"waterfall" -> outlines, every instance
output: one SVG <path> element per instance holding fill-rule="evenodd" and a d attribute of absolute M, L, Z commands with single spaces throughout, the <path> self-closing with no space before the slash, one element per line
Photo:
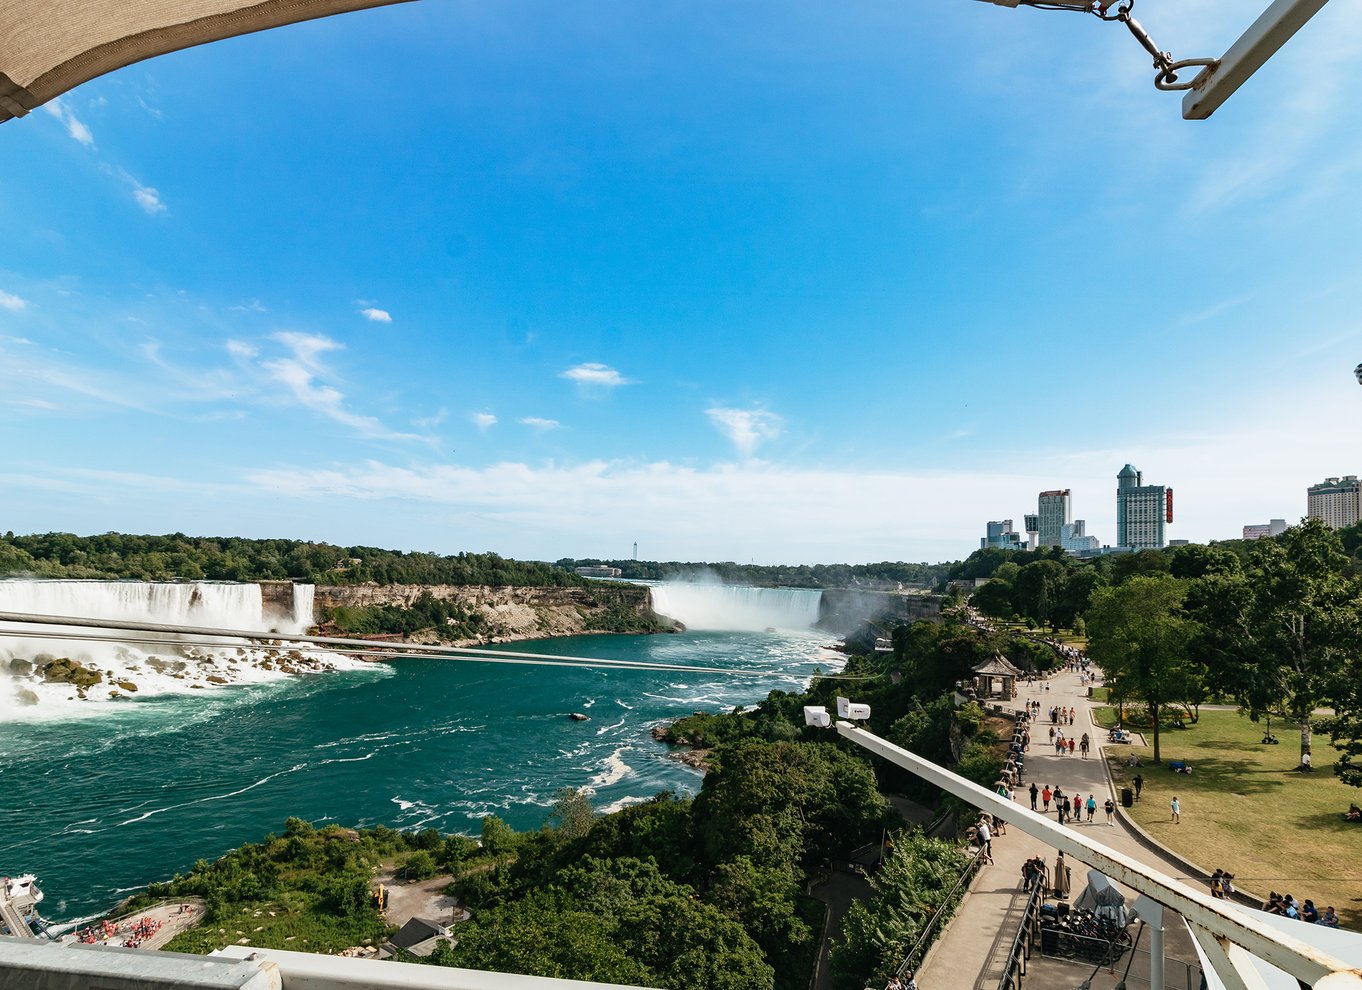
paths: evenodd
<path fill-rule="evenodd" d="M 294 632 L 305 635 L 315 623 L 314 606 L 315 586 L 310 584 L 298 584 L 293 584 L 293 614 Z"/>
<path fill-rule="evenodd" d="M 769 628 L 789 630 L 810 628 L 819 620 L 821 590 L 765 588 L 716 584 L 664 583 L 652 586 L 651 591 L 654 611 L 684 624 L 688 629 L 708 630 L 759 631 Z"/>
<path fill-rule="evenodd" d="M 254 630 L 262 627 L 262 593 L 259 585 L 210 582 L 154 583 L 123 581 L 31 580 L 2 580 L 0 584 L 0 611 L 187 625 L 203 628 L 213 627 Z"/>
<path fill-rule="evenodd" d="M 364 665 L 339 655 L 264 645 L 252 647 L 246 640 L 208 645 L 194 641 L 192 634 L 123 634 L 141 640 L 133 643 L 103 642 L 57 637 L 72 633 L 68 628 L 0 623 L 0 631 L 20 633 L 0 637 L 0 717 L 37 716 L 62 702 L 187 692 L 229 684 L 275 680 L 293 673 Z M 313 586 L 293 585 L 282 617 L 267 615 L 261 586 L 253 583 L 200 582 L 158 583 L 126 581 L 0 580 L 0 611 L 224 629 L 302 631 L 313 623 Z M 87 671 L 72 671 L 73 661 Z"/>

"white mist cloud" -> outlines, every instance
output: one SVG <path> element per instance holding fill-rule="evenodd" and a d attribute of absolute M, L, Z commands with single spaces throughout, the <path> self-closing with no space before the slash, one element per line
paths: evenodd
<path fill-rule="evenodd" d="M 744 409 L 715 407 L 705 410 L 712 424 L 731 442 L 743 457 L 751 457 L 762 443 L 775 439 L 780 435 L 783 421 L 779 416 L 760 408 Z"/>
<path fill-rule="evenodd" d="M 625 378 L 621 373 L 605 364 L 591 362 L 577 365 L 561 372 L 559 377 L 572 381 L 584 390 L 590 392 L 602 392 L 628 384 L 635 384 L 632 380 Z"/>
<path fill-rule="evenodd" d="M 259 349 L 251 344 L 241 341 L 232 339 L 226 342 L 225 347 L 227 351 L 231 356 L 240 360 L 251 360 L 255 358 L 259 355 Z"/>
<path fill-rule="evenodd" d="M 0 290 L 0 309 L 16 312 L 20 311 L 26 308 L 28 304 L 27 300 L 5 291 Z"/>
<path fill-rule="evenodd" d="M 488 412 L 479 412 L 471 415 L 471 420 L 480 430 L 485 431 L 498 422 L 498 419 L 495 415 Z"/>
<path fill-rule="evenodd" d="M 370 308 L 360 309 L 360 314 L 370 321 L 386 324 L 392 324 L 392 315 L 387 311 L 380 308 Z"/>
<path fill-rule="evenodd" d="M 521 424 L 532 428 L 539 431 L 553 430 L 558 428 L 562 425 L 559 421 L 551 419 L 536 417 L 522 417 L 517 421 Z"/>

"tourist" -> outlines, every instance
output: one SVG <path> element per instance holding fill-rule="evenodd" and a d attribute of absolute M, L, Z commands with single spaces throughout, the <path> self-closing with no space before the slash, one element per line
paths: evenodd
<path fill-rule="evenodd" d="M 1362 821 L 1362 808 L 1359 808 L 1355 803 L 1351 803 L 1348 811 L 1344 814 L 1345 820 L 1356 822 Z"/>
<path fill-rule="evenodd" d="M 1094 819 L 1097 805 L 1094 794 L 1090 794 L 1086 802 L 1087 820 L 1090 824 Z"/>
<path fill-rule="evenodd" d="M 1087 759 L 1090 747 L 1090 743 L 1088 734 L 1084 733 L 1081 738 L 1080 745 L 1081 754 L 1083 759 Z"/>
<path fill-rule="evenodd" d="M 1180 804 L 1177 797 L 1173 796 L 1170 803 L 1171 815 L 1171 819 L 1172 823 L 1180 823 Z"/>
<path fill-rule="evenodd" d="M 1030 800 L 1030 807 L 1033 812 L 1037 810 L 1037 800 L 1040 792 L 1037 784 L 1033 781 L 1029 788 Z"/>
<path fill-rule="evenodd" d="M 1133 779 L 1135 800 L 1139 801 L 1143 785 L 1144 780 L 1141 774 L 1137 773 Z"/>
<path fill-rule="evenodd" d="M 910 970 L 906 973 L 906 978 L 902 983 L 903 990 L 918 990 L 918 986 L 915 979 L 914 971 Z"/>
<path fill-rule="evenodd" d="M 1319 913 L 1311 899 L 1306 899 L 1300 911 L 1300 918 L 1307 923 L 1314 924 L 1318 922 L 1320 917 Z"/>
<path fill-rule="evenodd" d="M 1109 797 L 1105 800 L 1104 808 L 1108 825 L 1114 827 L 1115 823 L 1114 819 L 1115 803 L 1113 799 Z"/>
<path fill-rule="evenodd" d="M 1041 792 L 1041 796 L 1043 804 L 1043 811 L 1048 812 L 1053 793 L 1051 788 L 1048 784 Z"/>
<path fill-rule="evenodd" d="M 981 818 L 976 828 L 976 836 L 984 863 L 992 863 L 993 859 L 991 855 L 991 833 L 986 818 Z"/>
<path fill-rule="evenodd" d="M 1072 738 L 1068 738 L 1067 743 L 1068 755 L 1071 756 L 1074 754 L 1076 744 Z"/>
<path fill-rule="evenodd" d="M 1075 794 L 1072 803 L 1072 817 L 1075 822 L 1081 822 L 1082 818 L 1082 801 L 1080 795 Z"/>
<path fill-rule="evenodd" d="M 1209 884 L 1211 896 L 1218 899 L 1224 899 L 1224 894 L 1222 884 L 1222 877 L 1223 873 L 1220 869 L 1216 869 L 1209 879 Z"/>
<path fill-rule="evenodd" d="M 1337 915 L 1333 906 L 1328 906 L 1323 913 L 1315 923 L 1319 925 L 1334 928 L 1339 928 L 1339 920 Z"/>

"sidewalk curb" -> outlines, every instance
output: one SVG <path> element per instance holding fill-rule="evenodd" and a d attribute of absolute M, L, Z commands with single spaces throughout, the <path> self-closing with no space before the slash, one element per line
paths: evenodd
<path fill-rule="evenodd" d="M 1189 873 L 1208 883 L 1212 872 L 1195 863 L 1161 843 L 1148 833 L 1127 814 L 1123 806 L 1116 800 L 1116 811 L 1119 818 L 1139 844 L 1173 862 Z M 1227 898 L 1247 907 L 1259 908 L 1263 902 L 1263 898 L 1251 894 L 1236 887 L 1235 892 Z M 1107 747 L 1103 747 L 1103 758 L 1109 781 L 1115 794 L 1116 781 L 1111 773 L 1111 765 L 1106 756 Z"/>

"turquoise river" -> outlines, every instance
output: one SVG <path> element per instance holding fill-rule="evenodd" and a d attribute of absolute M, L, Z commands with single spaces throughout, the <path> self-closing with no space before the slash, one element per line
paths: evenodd
<path fill-rule="evenodd" d="M 44 915 L 65 922 L 103 913 L 131 891 L 269 833 L 294 814 L 319 823 L 475 832 L 482 816 L 495 813 L 522 830 L 543 823 L 558 787 L 589 788 L 597 809 L 614 809 L 667 789 L 693 793 L 701 776 L 668 755 L 670 747 L 651 739 L 650 728 L 690 712 L 756 703 L 771 690 L 803 687 L 816 669 L 839 666 L 828 635 L 809 630 L 778 632 L 697 632 L 650 636 L 584 636 L 508 646 L 548 653 L 713 666 L 715 675 L 498 665 L 412 658 L 355 671 L 100 706 L 100 713 L 81 718 L 0 725 L 0 872 L 37 874 L 46 894 Z M 573 711 L 587 713 L 591 721 L 571 721 Z M 779 678 L 754 676 L 756 671 L 780 671 Z"/>

